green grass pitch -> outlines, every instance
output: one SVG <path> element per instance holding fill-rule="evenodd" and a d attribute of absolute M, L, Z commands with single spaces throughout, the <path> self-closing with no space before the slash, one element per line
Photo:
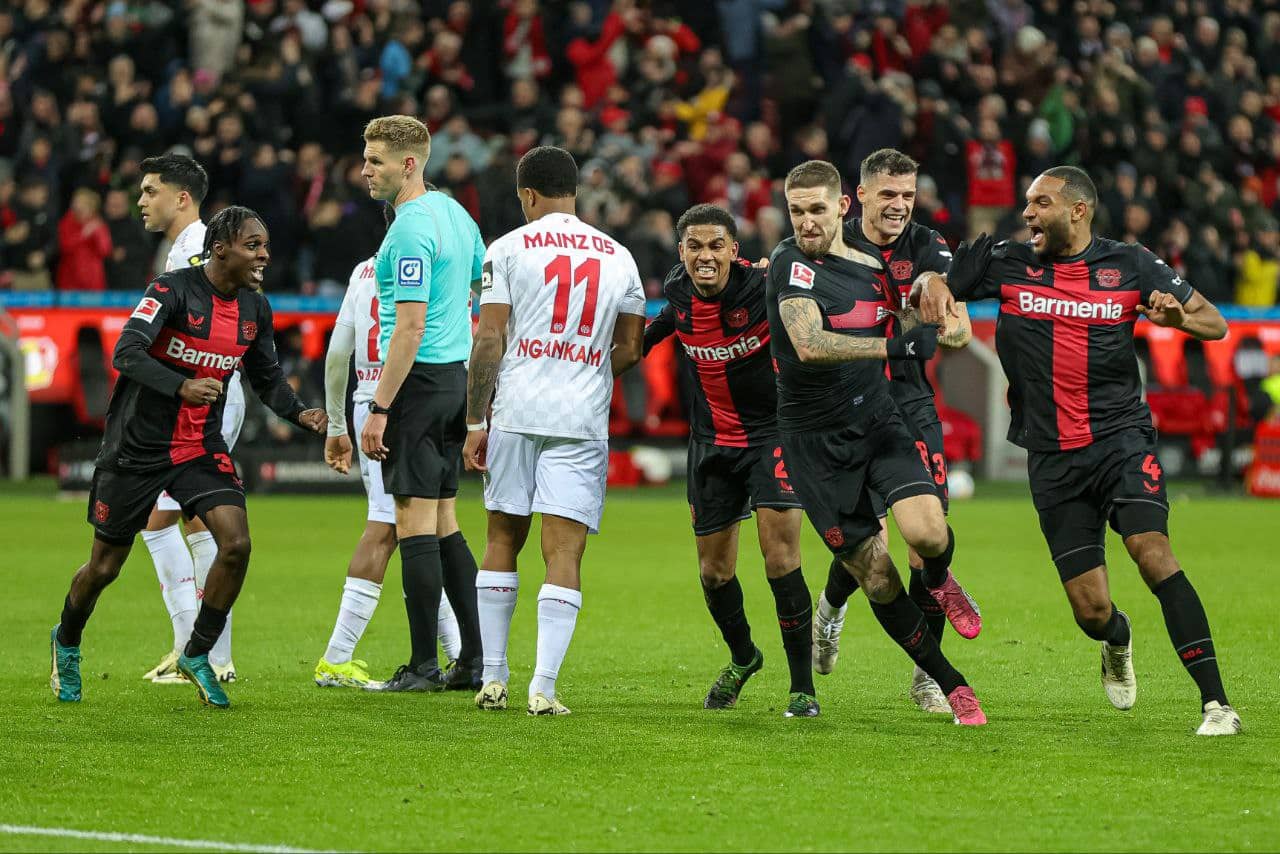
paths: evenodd
<path fill-rule="evenodd" d="M 235 611 L 235 660 L 244 679 L 229 689 L 234 708 L 224 714 L 200 707 L 189 686 L 154 686 L 139 679 L 167 647 L 171 634 L 148 555 L 140 543 L 84 634 L 84 702 L 60 706 L 47 690 L 49 629 L 57 618 L 70 574 L 89 552 L 83 502 L 55 502 L 47 487 L 0 494 L 4 531 L 4 641 L 1 645 L 0 823 L 322 849 L 509 850 L 1273 850 L 1280 847 L 1280 712 L 1277 708 L 1276 546 L 1280 506 L 1257 501 L 1175 495 L 1174 546 L 1209 611 L 1229 691 L 1245 722 L 1242 738 L 1197 739 L 1198 697 L 1171 650 L 1159 610 L 1112 535 L 1109 540 L 1114 598 L 1133 617 L 1139 698 L 1131 713 L 1112 710 L 1099 687 L 1097 646 L 1076 630 L 1025 495 L 956 502 L 957 573 L 984 608 L 984 632 L 973 642 L 949 632 L 944 647 L 976 688 L 992 723 L 974 731 L 916 711 L 907 695 L 911 663 L 883 636 L 860 595 L 852 600 L 838 669 L 817 681 L 822 717 L 785 721 L 786 669 L 753 529 L 745 526 L 739 567 L 754 633 L 767 661 L 732 712 L 704 712 L 701 699 L 727 654 L 702 603 L 686 506 L 677 489 L 613 494 L 586 555 L 584 605 L 559 688 L 573 716 L 531 720 L 520 703 L 532 670 L 540 563 L 532 542 L 512 633 L 512 711 L 481 714 L 466 694 L 379 696 L 313 686 L 310 674 L 333 626 L 347 560 L 363 521 L 363 499 L 255 496 L 250 504 L 254 549 L 249 579 Z M 407 652 L 396 558 L 381 606 L 356 654 L 385 678 Z M 0 834 L 0 850 L 124 850 L 119 843 Z M 459 513 L 473 549 L 483 548 L 483 514 L 474 484 L 467 484 Z M 815 597 L 825 579 L 828 553 L 806 525 L 804 571 Z"/>

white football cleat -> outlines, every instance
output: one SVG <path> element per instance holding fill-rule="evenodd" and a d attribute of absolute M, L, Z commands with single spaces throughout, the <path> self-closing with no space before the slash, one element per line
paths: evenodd
<path fill-rule="evenodd" d="M 554 716 L 571 714 L 570 710 L 557 699 L 548 699 L 542 692 L 538 692 L 529 700 L 528 709 L 528 716 Z"/>
<path fill-rule="evenodd" d="M 838 610 L 830 608 L 824 593 L 819 596 L 818 603 L 814 610 L 812 650 L 812 658 L 814 671 L 823 675 L 830 674 L 834 669 L 838 658 L 840 637 L 847 608 L 847 603 Z"/>
<path fill-rule="evenodd" d="M 922 712 L 934 714 L 953 714 L 950 704 L 937 682 L 918 666 L 914 670 L 910 693 L 911 698 Z"/>
<path fill-rule="evenodd" d="M 237 681 L 237 676 L 235 666 L 233 661 L 229 661 L 224 665 L 210 664 L 220 682 L 227 683 L 233 683 Z"/>
<path fill-rule="evenodd" d="M 475 696 L 475 703 L 478 709 L 493 711 L 505 710 L 508 706 L 508 694 L 506 684 L 497 680 L 486 683 Z"/>
<path fill-rule="evenodd" d="M 1226 736 L 1239 734 L 1242 730 L 1242 724 L 1238 714 L 1230 705 L 1223 705 L 1216 701 L 1210 701 L 1204 705 L 1203 714 L 1203 721 L 1195 733 L 1200 736 Z"/>
<path fill-rule="evenodd" d="M 1132 708 L 1136 700 L 1137 684 L 1132 662 L 1132 650 L 1133 642 L 1131 633 L 1130 645 L 1124 646 L 1114 646 L 1103 640 L 1101 647 L 1101 680 L 1108 699 L 1115 708 L 1125 710 Z M 1124 620 L 1128 623 L 1128 616 L 1119 611 Z"/>
<path fill-rule="evenodd" d="M 163 656 L 159 663 L 151 670 L 144 674 L 143 679 L 156 684 L 186 684 L 188 681 L 177 668 L 177 662 L 179 655 L 178 650 L 172 650 Z"/>

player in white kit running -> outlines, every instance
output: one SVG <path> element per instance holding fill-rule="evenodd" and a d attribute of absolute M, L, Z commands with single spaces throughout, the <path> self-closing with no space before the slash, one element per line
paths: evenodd
<path fill-rule="evenodd" d="M 188 519 L 185 543 L 179 525 L 182 513 L 178 504 L 165 491 L 159 498 L 142 535 L 154 562 L 163 597 L 173 628 L 174 646 L 143 678 L 152 682 L 176 684 L 187 681 L 177 670 L 176 661 L 192 631 L 203 586 L 218 549 L 212 535 L 198 518 Z M 191 157 L 172 153 L 146 159 L 140 164 L 143 175 L 138 203 L 146 230 L 163 233 L 172 243 L 165 262 L 165 272 L 204 263 L 205 228 L 199 209 L 209 187 L 205 170 Z M 243 423 L 245 402 L 238 371 L 227 383 L 221 432 L 229 448 L 233 450 Z M 221 681 L 232 682 L 237 678 L 231 655 L 231 617 L 229 613 L 226 627 L 210 653 L 210 662 Z"/>
<path fill-rule="evenodd" d="M 387 565 L 397 546 L 394 498 L 384 490 L 381 463 L 359 451 L 359 465 L 368 503 L 367 522 L 349 564 L 339 612 L 327 649 L 315 667 L 314 680 L 321 687 L 364 687 L 370 683 L 367 663 L 352 656 L 377 606 Z M 346 403 L 350 361 L 354 354 L 357 385 L 353 395 L 353 413 L 356 436 L 362 432 L 383 366 L 379 349 L 379 305 L 373 257 L 354 268 L 330 340 L 325 367 L 325 406 L 330 417 L 324 460 L 334 470 L 345 475 L 351 466 L 352 446 L 346 423 Z M 462 645 L 458 625 L 446 594 L 442 594 L 438 616 L 438 635 L 447 659 L 455 661 Z M 394 215 L 394 207 L 387 206 L 388 215 Z"/>
<path fill-rule="evenodd" d="M 466 442 L 463 453 L 465 468 L 485 472 L 485 501 L 489 519 L 486 552 L 476 582 L 483 652 L 483 686 L 475 701 L 482 710 L 506 709 L 509 673 L 506 650 L 519 584 L 515 561 L 528 536 L 532 512 L 542 513 L 541 541 L 547 576 L 538 596 L 537 664 L 528 691 L 529 715 L 558 715 L 570 712 L 556 697 L 556 680 L 573 633 L 581 603 L 580 567 L 587 534 L 599 531 L 608 465 L 608 416 L 614 377 L 636 364 L 642 353 L 645 299 L 638 271 L 628 249 L 575 216 L 577 169 L 571 154 L 562 149 L 543 145 L 526 153 L 517 167 L 516 187 L 527 224 L 495 241 L 485 254 L 480 313 L 469 368 Z M 486 429 L 486 414 L 492 401 L 492 425 Z"/>

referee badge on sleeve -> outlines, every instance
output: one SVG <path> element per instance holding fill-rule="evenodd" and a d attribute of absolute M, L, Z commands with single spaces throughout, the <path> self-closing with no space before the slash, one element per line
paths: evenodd
<path fill-rule="evenodd" d="M 402 287 L 421 287 L 423 283 L 423 262 L 421 258 L 411 257 L 405 257 L 398 260 L 396 284 Z"/>

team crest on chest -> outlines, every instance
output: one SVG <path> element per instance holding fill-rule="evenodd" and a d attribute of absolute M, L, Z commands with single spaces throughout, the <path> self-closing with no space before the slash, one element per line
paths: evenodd
<path fill-rule="evenodd" d="M 1098 286 L 1102 288 L 1111 289 L 1119 287 L 1122 282 L 1122 275 L 1120 270 L 1112 268 L 1097 269 L 1095 276 Z"/>
<path fill-rule="evenodd" d="M 242 338 L 248 341 L 252 341 L 256 339 L 257 333 L 257 325 L 255 321 L 242 321 L 240 329 Z"/>
<path fill-rule="evenodd" d="M 905 280 L 910 278 L 913 272 L 913 262 L 908 260 L 893 261 L 890 265 L 890 271 L 893 278 L 897 280 Z"/>
<path fill-rule="evenodd" d="M 740 307 L 729 312 L 726 318 L 727 323 L 730 327 L 739 328 L 746 326 L 749 319 L 749 315 L 746 308 Z"/>

